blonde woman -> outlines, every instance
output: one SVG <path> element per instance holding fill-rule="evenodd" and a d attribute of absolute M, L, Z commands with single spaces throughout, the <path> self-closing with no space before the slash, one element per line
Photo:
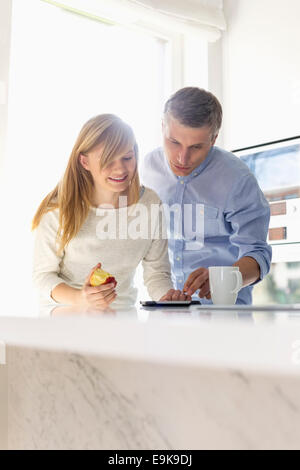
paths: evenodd
<path fill-rule="evenodd" d="M 58 306 L 71 306 L 76 311 L 102 310 L 110 307 L 129 307 L 135 305 L 137 293 L 132 284 L 136 268 L 142 261 L 144 272 L 144 281 L 152 300 L 187 300 L 186 296 L 173 289 L 170 274 L 167 241 L 162 235 L 159 212 L 150 209 L 162 203 L 152 190 L 140 186 L 137 167 L 138 163 L 137 147 L 132 129 L 117 116 L 109 114 L 104 114 L 91 119 L 83 126 L 72 152 L 63 178 L 52 192 L 42 201 L 32 222 L 32 229 L 36 231 L 34 257 L 33 280 L 39 292 L 41 315 L 55 314 Z M 129 237 L 125 230 L 131 222 L 136 229 L 135 221 L 137 205 L 142 205 L 151 221 L 142 237 L 138 237 L 138 230 Z M 114 276 L 118 283 L 116 289 L 113 283 L 93 288 L 88 281 L 95 266 L 100 266 Z M 112 226 L 105 230 L 106 221 L 117 221 L 116 227 Z"/>

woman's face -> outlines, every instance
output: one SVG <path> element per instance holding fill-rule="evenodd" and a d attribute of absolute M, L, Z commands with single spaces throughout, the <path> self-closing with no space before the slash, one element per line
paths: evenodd
<path fill-rule="evenodd" d="M 134 147 L 125 154 L 114 160 L 104 169 L 100 170 L 100 162 L 102 154 L 103 145 L 101 144 L 92 151 L 85 155 L 80 155 L 80 160 L 83 167 L 90 172 L 93 178 L 95 186 L 99 187 L 103 190 L 119 193 L 123 193 L 128 189 L 135 174 L 137 164 Z"/>

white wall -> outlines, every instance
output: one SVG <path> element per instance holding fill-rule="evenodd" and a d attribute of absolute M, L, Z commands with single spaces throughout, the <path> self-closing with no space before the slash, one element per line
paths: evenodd
<path fill-rule="evenodd" d="M 231 149 L 294 136 L 300 134 L 300 0 L 224 0 L 224 7 L 228 26 L 228 30 L 223 39 L 223 85 L 224 125 L 223 136 L 225 148 Z"/>
<path fill-rule="evenodd" d="M 2 163 L 4 159 L 4 154 L 6 146 L 7 117 L 8 105 L 7 101 L 8 91 L 9 63 L 10 42 L 11 20 L 12 0 L 0 0 L 0 175 L 1 173 Z"/>

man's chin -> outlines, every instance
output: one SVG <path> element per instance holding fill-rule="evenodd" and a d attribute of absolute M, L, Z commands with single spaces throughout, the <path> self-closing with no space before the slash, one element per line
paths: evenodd
<path fill-rule="evenodd" d="M 171 168 L 173 172 L 176 176 L 186 176 L 190 174 L 193 170 L 192 168 L 184 169 L 179 168 L 173 165 L 171 165 Z"/>

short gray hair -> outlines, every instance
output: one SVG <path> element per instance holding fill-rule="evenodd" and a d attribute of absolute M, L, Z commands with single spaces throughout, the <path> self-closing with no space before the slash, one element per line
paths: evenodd
<path fill-rule="evenodd" d="M 170 115 L 177 120 L 184 126 L 195 128 L 207 126 L 211 128 L 214 137 L 217 135 L 221 127 L 223 114 L 222 107 L 217 98 L 211 93 L 203 89 L 195 87 L 187 87 L 179 90 L 169 98 L 165 105 L 164 112 L 165 115 Z"/>

